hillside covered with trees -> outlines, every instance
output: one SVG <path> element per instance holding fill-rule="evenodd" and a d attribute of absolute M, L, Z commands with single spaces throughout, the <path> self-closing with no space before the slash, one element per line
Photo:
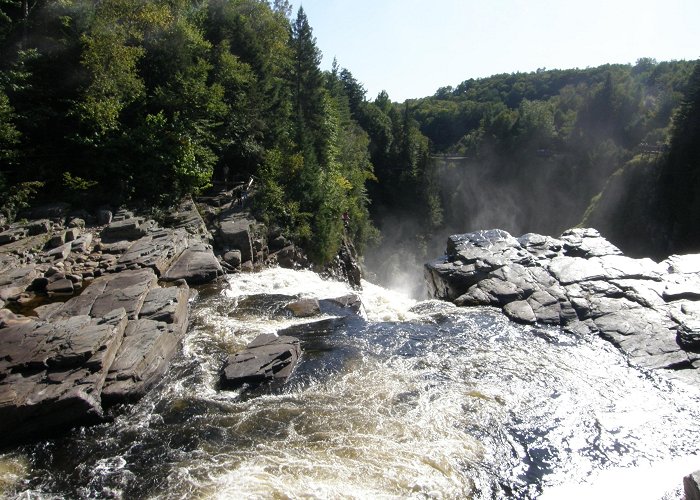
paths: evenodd
<path fill-rule="evenodd" d="M 335 64 L 329 72 L 320 70 L 321 55 L 303 8 L 293 15 L 287 0 L 142 1 L 138 0 L 0 0 L 0 207 L 10 221 L 29 200 L 65 199 L 81 205 L 136 203 L 163 207 L 184 195 L 201 193 L 213 184 L 257 179 L 256 212 L 267 223 L 283 226 L 320 264 L 334 257 L 345 234 L 362 250 L 383 235 L 384 241 L 411 242 L 420 258 L 431 257 L 430 238 L 486 227 L 501 227 L 510 231 L 556 233 L 583 220 L 628 242 L 640 236 L 638 226 L 657 236 L 642 250 L 662 254 L 669 236 L 689 249 L 700 243 L 687 202 L 697 206 L 698 74 L 695 62 L 658 62 L 645 58 L 632 65 L 498 75 L 441 89 L 433 96 L 396 104 L 385 91 L 371 99 L 349 70 Z M 351 222 L 345 232 L 341 215 L 347 211 Z M 627 178 L 635 187 L 636 196 L 629 197 Z M 619 216 L 632 214 L 633 223 Z"/>
<path fill-rule="evenodd" d="M 530 231 L 555 234 L 580 223 L 593 225 L 633 254 L 648 253 L 660 255 L 671 250 L 667 244 L 668 239 L 677 240 L 686 229 L 672 236 L 672 220 L 662 220 L 661 212 L 671 216 L 666 209 L 671 204 L 684 204 L 692 198 L 692 189 L 668 186 L 685 184 L 666 171 L 678 141 L 697 143 L 697 130 L 678 129 L 689 105 L 681 105 L 692 90 L 691 77 L 697 62 L 660 62 L 642 58 L 634 65 L 610 65 L 585 69 L 539 71 L 525 74 L 505 74 L 479 80 L 468 80 L 453 88 L 441 88 L 434 96 L 407 103 L 435 152 L 460 157 L 459 161 L 440 161 L 441 196 L 446 225 L 452 228 L 502 227 L 519 234 Z M 646 173 L 641 175 L 621 176 L 622 170 Z M 618 185 L 615 194 L 605 188 L 612 183 Z M 676 207 L 676 218 L 683 211 Z"/>

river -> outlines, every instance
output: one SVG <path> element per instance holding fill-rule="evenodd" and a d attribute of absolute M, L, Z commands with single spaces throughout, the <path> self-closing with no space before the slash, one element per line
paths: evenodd
<path fill-rule="evenodd" d="M 272 314 L 261 294 L 287 294 L 329 298 L 351 293 L 345 284 L 322 280 L 312 272 L 271 269 L 259 273 L 230 276 L 224 285 L 204 289 L 193 302 L 191 324 L 181 350 L 161 384 L 135 405 L 114 410 L 112 422 L 72 431 L 67 436 L 9 450 L 0 456 L 0 494 L 10 498 L 257 498 L 679 498 L 682 477 L 700 467 L 696 444 L 700 429 L 700 395 L 694 389 L 631 366 L 615 348 L 597 337 L 580 338 L 556 328 L 515 325 L 491 308 L 458 309 L 436 301 L 419 302 L 365 282 L 362 316 L 328 323 L 329 327 L 301 335 L 303 353 L 298 367 L 285 385 L 249 391 L 219 391 L 216 382 L 225 354 L 240 349 L 260 333 L 274 332 L 305 321 Z"/>

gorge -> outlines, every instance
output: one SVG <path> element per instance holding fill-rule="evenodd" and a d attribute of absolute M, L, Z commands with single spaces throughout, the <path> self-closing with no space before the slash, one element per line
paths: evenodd
<path fill-rule="evenodd" d="M 337 60 L 326 70 L 308 16 L 285 0 L 1 0 L 0 16 L 0 498 L 615 498 L 700 499 L 698 449 L 700 380 L 700 61 L 640 57 L 633 62 L 504 73 L 464 80 L 427 96 L 395 102 L 385 90 L 374 96 Z M 416 37 L 383 58 L 382 70 L 428 46 L 428 36 Z M 471 64 L 489 43 L 475 43 L 449 58 Z M 484 24 L 483 42 L 517 40 Z M 612 30 L 646 10 L 633 5 Z M 679 29 L 688 16 L 676 16 L 664 29 Z M 431 70 L 414 66 L 405 83 Z M 377 34 L 399 22 L 364 16 L 382 22 Z M 460 18 L 459 34 L 477 34 Z M 519 2 L 529 12 L 537 3 Z"/>
<path fill-rule="evenodd" d="M 696 265 L 693 256 L 672 258 L 663 264 L 627 258 L 594 231 L 577 229 L 556 238 L 528 235 L 517 239 L 500 230 L 450 236 L 446 256 L 427 265 L 427 285 L 433 294 L 462 305 L 436 300 L 418 301 L 363 281 L 361 292 L 342 281 L 323 279 L 311 271 L 278 268 L 231 274 L 207 285 L 192 285 L 200 292 L 191 300 L 188 326 L 167 370 L 134 404 L 108 407 L 103 422 L 5 448 L 0 456 L 0 482 L 5 496 L 154 498 L 287 496 L 537 498 L 631 495 L 637 498 L 679 498 L 682 478 L 697 467 L 698 394 L 693 341 Z M 228 357 L 266 333 L 298 338 L 301 356 L 285 382 L 224 389 L 219 376 Z M 676 343 L 677 335 L 690 344 Z"/>

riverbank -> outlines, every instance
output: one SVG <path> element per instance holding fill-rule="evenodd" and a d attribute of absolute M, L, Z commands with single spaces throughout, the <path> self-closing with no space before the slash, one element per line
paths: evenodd
<path fill-rule="evenodd" d="M 235 191 L 221 192 L 197 201 L 186 199 L 158 222 L 133 210 L 74 211 L 63 202 L 26 211 L 21 221 L 4 227 L 0 236 L 0 427 L 13 430 L 0 435 L 0 447 L 49 436 L 76 426 L 102 421 L 108 407 L 138 400 L 163 376 L 189 325 L 189 303 L 196 294 L 196 287 L 212 283 L 227 273 L 248 272 L 272 265 L 294 268 L 310 266 L 303 253 L 277 229 L 269 229 L 255 220 Z M 348 255 L 340 255 L 337 262 L 344 264 Z M 336 273 L 345 269 L 336 264 Z"/>

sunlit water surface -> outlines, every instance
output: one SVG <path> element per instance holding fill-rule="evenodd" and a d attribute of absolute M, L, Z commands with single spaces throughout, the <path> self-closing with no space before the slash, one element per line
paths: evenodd
<path fill-rule="evenodd" d="M 226 286 L 203 290 L 193 304 L 192 323 L 182 349 L 162 383 L 138 404 L 116 410 L 113 422 L 73 431 L 68 436 L 15 449 L 0 455 L 0 490 L 6 497 L 33 498 L 95 497 L 119 498 L 680 498 L 681 477 L 700 467 L 700 458 L 696 456 L 700 417 L 698 392 L 631 367 L 620 353 L 598 337 L 580 338 L 556 329 L 515 325 L 492 309 L 459 309 L 438 301 L 416 302 L 365 282 L 362 315 L 337 321 L 334 327 L 301 335 L 303 356 L 287 385 L 248 391 L 219 391 L 217 383 L 223 360 L 259 335 L 308 321 L 284 317 L 244 300 L 260 294 L 287 294 L 330 299 L 352 292 L 344 284 L 322 280 L 311 272 L 272 269 L 260 273 L 231 276 Z"/>

